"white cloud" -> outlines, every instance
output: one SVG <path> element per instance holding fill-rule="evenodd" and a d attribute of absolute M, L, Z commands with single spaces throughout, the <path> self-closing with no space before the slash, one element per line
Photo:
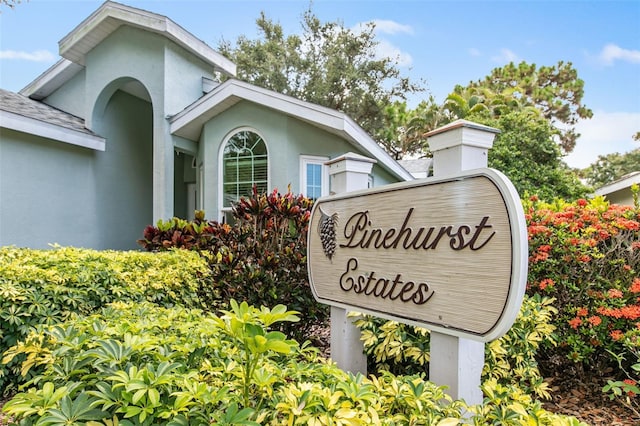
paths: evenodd
<path fill-rule="evenodd" d="M 30 52 L 17 51 L 9 50 L 0 50 L 0 59 L 19 60 L 23 60 L 37 62 L 50 62 L 55 60 L 57 57 L 50 52 L 45 50 L 41 50 Z"/>
<path fill-rule="evenodd" d="M 408 34 L 412 34 L 414 33 L 413 29 L 410 25 L 406 25 L 398 23 L 394 21 L 388 20 L 376 20 L 371 21 L 375 26 L 375 33 L 394 34 L 403 33 Z"/>
<path fill-rule="evenodd" d="M 412 65 L 413 59 L 411 55 L 385 38 L 377 37 L 378 43 L 375 56 L 377 59 L 386 58 L 396 59 L 400 67 L 408 67 Z M 413 29 L 411 26 L 402 24 L 389 20 L 375 20 L 356 24 L 351 30 L 357 34 L 361 33 L 369 24 L 375 24 L 375 33 L 393 35 L 401 33 L 408 34 L 413 34 Z"/>
<path fill-rule="evenodd" d="M 570 167 L 583 168 L 596 161 L 598 155 L 604 155 L 617 152 L 624 153 L 640 147 L 640 144 L 631 138 L 640 128 L 640 113 L 616 112 L 612 113 L 601 111 L 595 111 L 593 117 L 588 120 L 581 120 L 576 127 L 576 131 L 581 134 L 577 141 L 574 151 L 564 159 Z"/>
<path fill-rule="evenodd" d="M 511 62 L 516 62 L 520 59 L 519 58 L 514 52 L 506 48 L 501 48 L 500 51 L 499 55 L 492 56 L 491 59 L 493 61 L 501 64 L 505 64 Z"/>
<path fill-rule="evenodd" d="M 613 65 L 614 61 L 619 60 L 628 62 L 633 63 L 640 63 L 640 50 L 634 50 L 624 49 L 614 44 L 608 44 L 604 46 L 598 57 L 599 61 L 605 65 Z"/>
<path fill-rule="evenodd" d="M 404 67 L 408 67 L 412 65 L 413 61 L 412 56 L 408 53 L 403 51 L 391 43 L 385 40 L 380 40 L 376 52 L 376 56 L 378 59 L 387 57 L 390 58 L 397 59 L 399 66 Z"/>
<path fill-rule="evenodd" d="M 481 51 L 479 49 L 475 48 L 468 48 L 467 50 L 470 56 L 478 57 L 482 55 Z"/>

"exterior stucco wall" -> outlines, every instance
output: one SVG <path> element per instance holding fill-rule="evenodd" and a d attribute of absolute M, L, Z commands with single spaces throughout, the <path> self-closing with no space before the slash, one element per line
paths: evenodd
<path fill-rule="evenodd" d="M 86 109 L 85 100 L 85 70 L 82 70 L 71 79 L 64 84 L 63 88 L 56 91 L 43 100 L 43 102 L 78 117 L 85 118 Z"/>
<path fill-rule="evenodd" d="M 633 206 L 633 194 L 630 188 L 625 188 L 618 191 L 612 192 L 605 195 L 606 199 L 612 204 L 626 205 Z"/>
<path fill-rule="evenodd" d="M 205 168 L 203 185 L 205 198 L 204 209 L 208 217 L 216 217 L 219 213 L 220 156 L 222 152 L 221 146 L 235 130 L 243 128 L 253 129 L 264 138 L 267 145 L 269 160 L 269 189 L 277 188 L 284 193 L 290 183 L 293 193 L 300 193 L 300 155 L 327 156 L 330 160 L 347 152 L 355 152 L 362 155 L 368 155 L 359 151 L 351 144 L 340 137 L 299 120 L 270 109 L 245 101 L 243 101 L 214 118 L 204 126 L 199 146 L 198 163 L 203 163 Z M 398 181 L 376 164 L 372 173 L 375 187 Z"/>
<path fill-rule="evenodd" d="M 0 246 L 13 245 L 20 247 L 45 248 L 54 243 L 84 247 L 100 247 L 96 219 L 95 185 L 96 177 L 93 169 L 96 151 L 5 129 L 3 129 L 0 144 Z"/>
<path fill-rule="evenodd" d="M 167 115 L 173 115 L 178 113 L 198 99 L 203 96 L 202 85 L 202 76 L 213 80 L 213 67 L 200 60 L 173 43 L 167 41 L 165 52 L 165 110 Z"/>

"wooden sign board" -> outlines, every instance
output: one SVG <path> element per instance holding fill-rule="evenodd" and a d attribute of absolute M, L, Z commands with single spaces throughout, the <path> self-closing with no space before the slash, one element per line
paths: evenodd
<path fill-rule="evenodd" d="M 512 325 L 519 311 L 526 285 L 528 252 L 526 225 L 520 199 L 511 182 L 501 173 L 491 169 L 478 169 L 458 176 L 426 179 L 322 198 L 316 201 L 312 212 L 308 238 L 308 267 L 311 286 L 317 300 L 327 304 L 420 326 L 439 332 L 487 342 L 502 336 Z"/>

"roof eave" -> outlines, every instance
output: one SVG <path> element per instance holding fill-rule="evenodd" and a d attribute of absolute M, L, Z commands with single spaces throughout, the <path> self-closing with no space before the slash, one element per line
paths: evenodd
<path fill-rule="evenodd" d="M 594 191 L 596 195 L 606 195 L 614 193 L 624 189 L 629 188 L 634 184 L 640 184 L 640 171 L 636 171 L 638 172 L 633 172 L 622 178 L 612 183 L 599 188 Z"/>
<path fill-rule="evenodd" d="M 2 110 L 0 110 L 0 127 L 42 137 L 74 145 L 99 151 L 105 151 L 106 145 L 106 140 L 99 136 L 86 133 L 45 122 L 21 115 Z"/>
<path fill-rule="evenodd" d="M 20 94 L 36 100 L 42 100 L 48 96 L 82 70 L 85 68 L 66 59 L 61 59 L 19 92 Z"/>

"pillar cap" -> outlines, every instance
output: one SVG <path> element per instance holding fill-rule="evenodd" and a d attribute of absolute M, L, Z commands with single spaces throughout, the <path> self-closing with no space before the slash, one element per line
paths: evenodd
<path fill-rule="evenodd" d="M 430 137 L 445 132 L 459 128 L 467 128 L 474 129 L 496 134 L 500 133 L 500 130 L 495 128 L 484 125 L 470 121 L 462 119 L 458 119 L 446 125 L 433 130 L 427 133 L 425 137 Z"/>
<path fill-rule="evenodd" d="M 495 136 L 500 130 L 487 126 L 469 121 L 460 119 L 430 132 L 426 134 L 430 150 L 434 152 L 456 146 L 465 146 L 486 149 L 492 148 Z"/>
<path fill-rule="evenodd" d="M 357 161 L 374 164 L 377 163 L 377 160 L 355 153 L 351 152 L 346 153 L 341 155 L 326 162 L 325 161 L 325 165 L 331 165 L 338 162 L 351 160 L 352 161 Z"/>
<path fill-rule="evenodd" d="M 346 153 L 341 155 L 324 163 L 329 167 L 329 174 L 334 175 L 347 172 L 365 174 L 367 175 L 371 173 L 373 166 L 378 161 L 365 156 L 351 152 Z"/>

